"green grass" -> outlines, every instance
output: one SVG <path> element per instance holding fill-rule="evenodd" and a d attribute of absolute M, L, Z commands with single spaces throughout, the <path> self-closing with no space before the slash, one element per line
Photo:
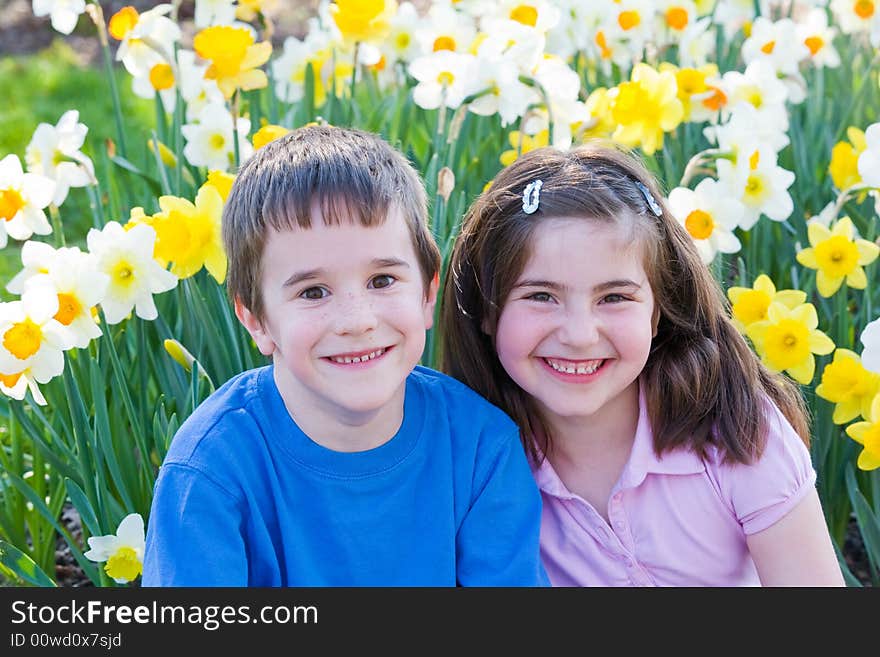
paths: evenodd
<path fill-rule="evenodd" d="M 58 39 L 48 48 L 35 55 L 0 58 L 0 79 L 10 83 L 0 108 L 0 158 L 16 153 L 23 161 L 25 149 L 37 125 L 43 121 L 55 125 L 63 113 L 72 109 L 80 110 L 80 119 L 89 129 L 83 151 L 93 159 L 100 179 L 107 139 L 118 140 L 113 119 L 113 105 L 108 82 L 102 68 L 84 66 L 69 45 Z M 126 136 L 129 159 L 138 164 L 146 158 L 146 140 L 155 121 L 154 103 L 132 95 L 130 76 L 117 64 L 116 73 L 123 113 L 129 132 Z M 60 212 L 68 239 L 81 244 L 91 223 L 87 192 L 83 189 L 72 189 Z M 20 268 L 20 243 L 11 239 L 6 248 L 0 251 L 0 289 Z M 37 238 L 52 243 L 52 235 Z"/>

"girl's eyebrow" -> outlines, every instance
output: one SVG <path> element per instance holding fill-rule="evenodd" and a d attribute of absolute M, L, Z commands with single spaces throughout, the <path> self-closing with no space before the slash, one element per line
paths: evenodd
<path fill-rule="evenodd" d="M 606 281 L 598 284 L 593 287 L 593 292 L 601 292 L 609 289 L 630 288 L 636 290 L 641 288 L 641 284 L 635 282 L 629 279 L 616 279 L 614 280 Z M 568 286 L 552 281 L 542 280 L 532 280 L 529 279 L 518 282 L 513 289 L 534 287 L 545 288 L 555 290 L 566 290 Z"/>
<path fill-rule="evenodd" d="M 290 276 L 283 284 L 283 288 L 288 288 L 302 282 L 322 277 L 327 274 L 327 270 L 323 268 L 316 268 L 314 269 L 297 271 Z M 391 257 L 385 258 L 375 258 L 370 262 L 370 266 L 379 269 L 397 267 L 410 267 L 409 263 L 402 259 Z"/>

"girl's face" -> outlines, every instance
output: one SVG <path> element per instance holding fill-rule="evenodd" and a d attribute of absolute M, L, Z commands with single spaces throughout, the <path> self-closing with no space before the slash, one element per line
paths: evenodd
<path fill-rule="evenodd" d="M 655 302 L 643 264 L 642 248 L 621 227 L 579 217 L 543 219 L 531 239 L 531 257 L 505 300 L 496 331 L 495 342 L 499 360 L 512 379 L 536 401 L 543 416 L 552 427 L 578 419 L 614 419 L 619 413 L 637 411 L 637 379 L 647 360 L 656 326 Z"/>

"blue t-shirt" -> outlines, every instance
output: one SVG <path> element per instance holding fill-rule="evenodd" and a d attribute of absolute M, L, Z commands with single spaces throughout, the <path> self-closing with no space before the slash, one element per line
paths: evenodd
<path fill-rule="evenodd" d="M 541 502 L 514 424 L 508 416 L 462 384 L 438 372 L 418 366 L 406 381 L 403 422 L 397 434 L 378 448 L 352 453 L 335 452 L 314 442 L 297 427 L 285 407 L 269 366 L 237 375 L 202 403 L 179 429 L 159 473 L 147 533 L 143 578 L 144 586 L 528 586 L 548 583 L 539 556 Z"/>

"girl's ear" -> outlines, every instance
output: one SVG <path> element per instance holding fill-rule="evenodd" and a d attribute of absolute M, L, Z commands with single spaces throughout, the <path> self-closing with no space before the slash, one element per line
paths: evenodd
<path fill-rule="evenodd" d="M 255 343 L 261 353 L 266 356 L 272 356 L 275 350 L 275 345 L 274 341 L 266 330 L 262 322 L 244 305 L 240 299 L 236 297 L 234 304 L 234 309 L 236 316 L 254 340 Z"/>

